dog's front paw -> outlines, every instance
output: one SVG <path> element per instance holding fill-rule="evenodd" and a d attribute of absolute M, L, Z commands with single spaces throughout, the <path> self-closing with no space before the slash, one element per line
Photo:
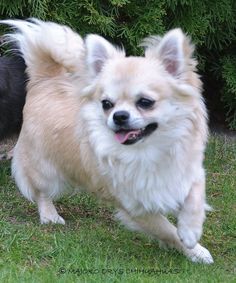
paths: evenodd
<path fill-rule="evenodd" d="M 200 239 L 202 232 L 202 230 L 198 228 L 195 227 L 191 229 L 191 228 L 186 225 L 182 224 L 178 226 L 177 232 L 180 239 L 184 246 L 190 249 L 193 249 L 196 245 Z"/>
<path fill-rule="evenodd" d="M 210 264 L 214 263 L 214 261 L 209 251 L 205 248 L 199 244 L 198 244 L 192 249 L 185 249 L 184 252 L 187 257 L 193 262 L 198 263 Z"/>

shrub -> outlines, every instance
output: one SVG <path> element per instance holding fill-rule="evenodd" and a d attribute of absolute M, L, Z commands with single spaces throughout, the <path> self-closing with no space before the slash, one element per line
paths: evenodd
<path fill-rule="evenodd" d="M 225 83 L 223 88 L 222 89 L 222 99 L 225 104 L 227 108 L 226 119 L 228 122 L 231 129 L 236 129 L 236 56 L 227 56 L 222 59 L 222 76 L 224 80 Z"/>
<path fill-rule="evenodd" d="M 139 54 L 142 52 L 138 45 L 143 37 L 153 34 L 161 34 L 173 27 L 180 27 L 192 37 L 197 47 L 196 54 L 199 60 L 199 72 L 202 74 L 204 81 L 212 83 L 206 86 L 207 91 L 206 94 L 209 109 L 215 109 L 214 104 L 220 105 L 219 112 L 225 113 L 227 123 L 232 129 L 236 129 L 236 35 L 236 1 L 234 0 L 157 0 L 105 0 L 101 1 L 75 0 L 1 0 L 0 5 L 0 18 L 19 18 L 36 17 L 45 20 L 52 20 L 70 26 L 82 35 L 90 33 L 99 33 L 118 45 L 122 42 L 129 54 Z"/>

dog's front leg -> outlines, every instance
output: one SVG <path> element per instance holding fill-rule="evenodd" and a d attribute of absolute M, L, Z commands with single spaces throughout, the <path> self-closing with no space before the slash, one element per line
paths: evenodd
<path fill-rule="evenodd" d="M 186 247 L 191 249 L 195 247 L 199 240 L 202 234 L 202 228 L 205 217 L 205 180 L 193 183 L 190 192 L 185 200 L 181 210 L 178 216 L 177 232 L 182 242 Z"/>
<path fill-rule="evenodd" d="M 132 217 L 130 214 L 123 210 L 120 210 L 116 215 L 119 220 L 130 229 L 133 230 L 146 233 L 147 234 L 158 238 L 161 244 L 172 248 L 176 248 L 180 252 L 181 252 L 194 262 L 200 262 L 204 263 L 209 264 L 213 263 L 213 259 L 211 255 L 208 250 L 199 244 L 198 244 L 192 249 L 187 248 L 180 240 L 179 236 L 178 236 L 176 227 L 171 223 L 169 222 L 167 218 L 159 213 L 155 214 L 148 214 L 138 217 Z"/>

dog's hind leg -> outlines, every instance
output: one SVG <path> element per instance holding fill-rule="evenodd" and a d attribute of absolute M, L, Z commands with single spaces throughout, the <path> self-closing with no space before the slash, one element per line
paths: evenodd
<path fill-rule="evenodd" d="M 44 194 L 45 193 L 40 192 L 36 198 L 36 204 L 37 202 L 40 218 L 41 225 L 42 224 L 54 223 L 61 224 L 65 224 L 65 220 L 58 214 L 56 209 L 51 199 Z"/>
<path fill-rule="evenodd" d="M 34 166 L 30 166 L 28 163 L 27 158 L 25 158 L 24 154 L 20 155 L 17 146 L 13 156 L 12 167 L 12 174 L 14 177 L 17 185 L 22 194 L 29 200 L 37 203 L 41 224 L 54 223 L 65 224 L 64 220 L 58 213 L 54 205 L 53 204 L 52 200 L 58 196 L 63 189 L 64 185 L 63 179 L 57 172 L 53 166 L 47 160 L 42 161 L 36 165 L 36 162 L 31 161 Z"/>
<path fill-rule="evenodd" d="M 163 243 L 168 246 L 172 248 L 176 248 L 180 252 L 186 255 L 191 261 L 196 262 L 200 262 L 208 264 L 213 263 L 213 259 L 211 255 L 207 249 L 198 244 L 192 249 L 186 248 L 181 241 L 177 233 L 177 230 L 175 226 L 169 222 L 167 218 L 160 214 L 148 214 L 144 216 L 140 217 L 133 217 L 129 215 L 126 211 L 120 210 L 116 216 L 125 225 L 131 230 L 142 232 L 146 234 L 157 238 Z"/>
<path fill-rule="evenodd" d="M 30 181 L 25 177 L 20 179 L 20 183 L 15 177 L 18 186 L 23 195 L 30 200 L 37 203 L 40 219 L 41 224 L 55 223 L 60 224 L 65 224 L 65 222 L 63 218 L 59 215 L 52 201 L 52 199 L 48 194 L 41 190 L 35 188 Z"/>

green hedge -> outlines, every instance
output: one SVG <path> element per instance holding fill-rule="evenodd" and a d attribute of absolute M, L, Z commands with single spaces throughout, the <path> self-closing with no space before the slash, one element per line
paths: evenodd
<path fill-rule="evenodd" d="M 104 1 L 72 0 L 0 0 L 0 18 L 18 18 L 37 17 L 46 20 L 51 20 L 68 25 L 79 32 L 82 36 L 88 33 L 99 33 L 115 43 L 124 45 L 129 54 L 139 54 L 142 52 L 138 45 L 143 37 L 153 34 L 161 34 L 173 27 L 180 27 L 192 37 L 197 47 L 196 54 L 199 60 L 199 71 L 202 75 L 203 79 L 206 84 L 206 95 L 209 108 L 213 110 L 212 117 L 225 113 L 225 118 L 230 128 L 236 129 L 236 0 L 145 0 L 138 1 L 132 0 L 108 0 Z"/>

